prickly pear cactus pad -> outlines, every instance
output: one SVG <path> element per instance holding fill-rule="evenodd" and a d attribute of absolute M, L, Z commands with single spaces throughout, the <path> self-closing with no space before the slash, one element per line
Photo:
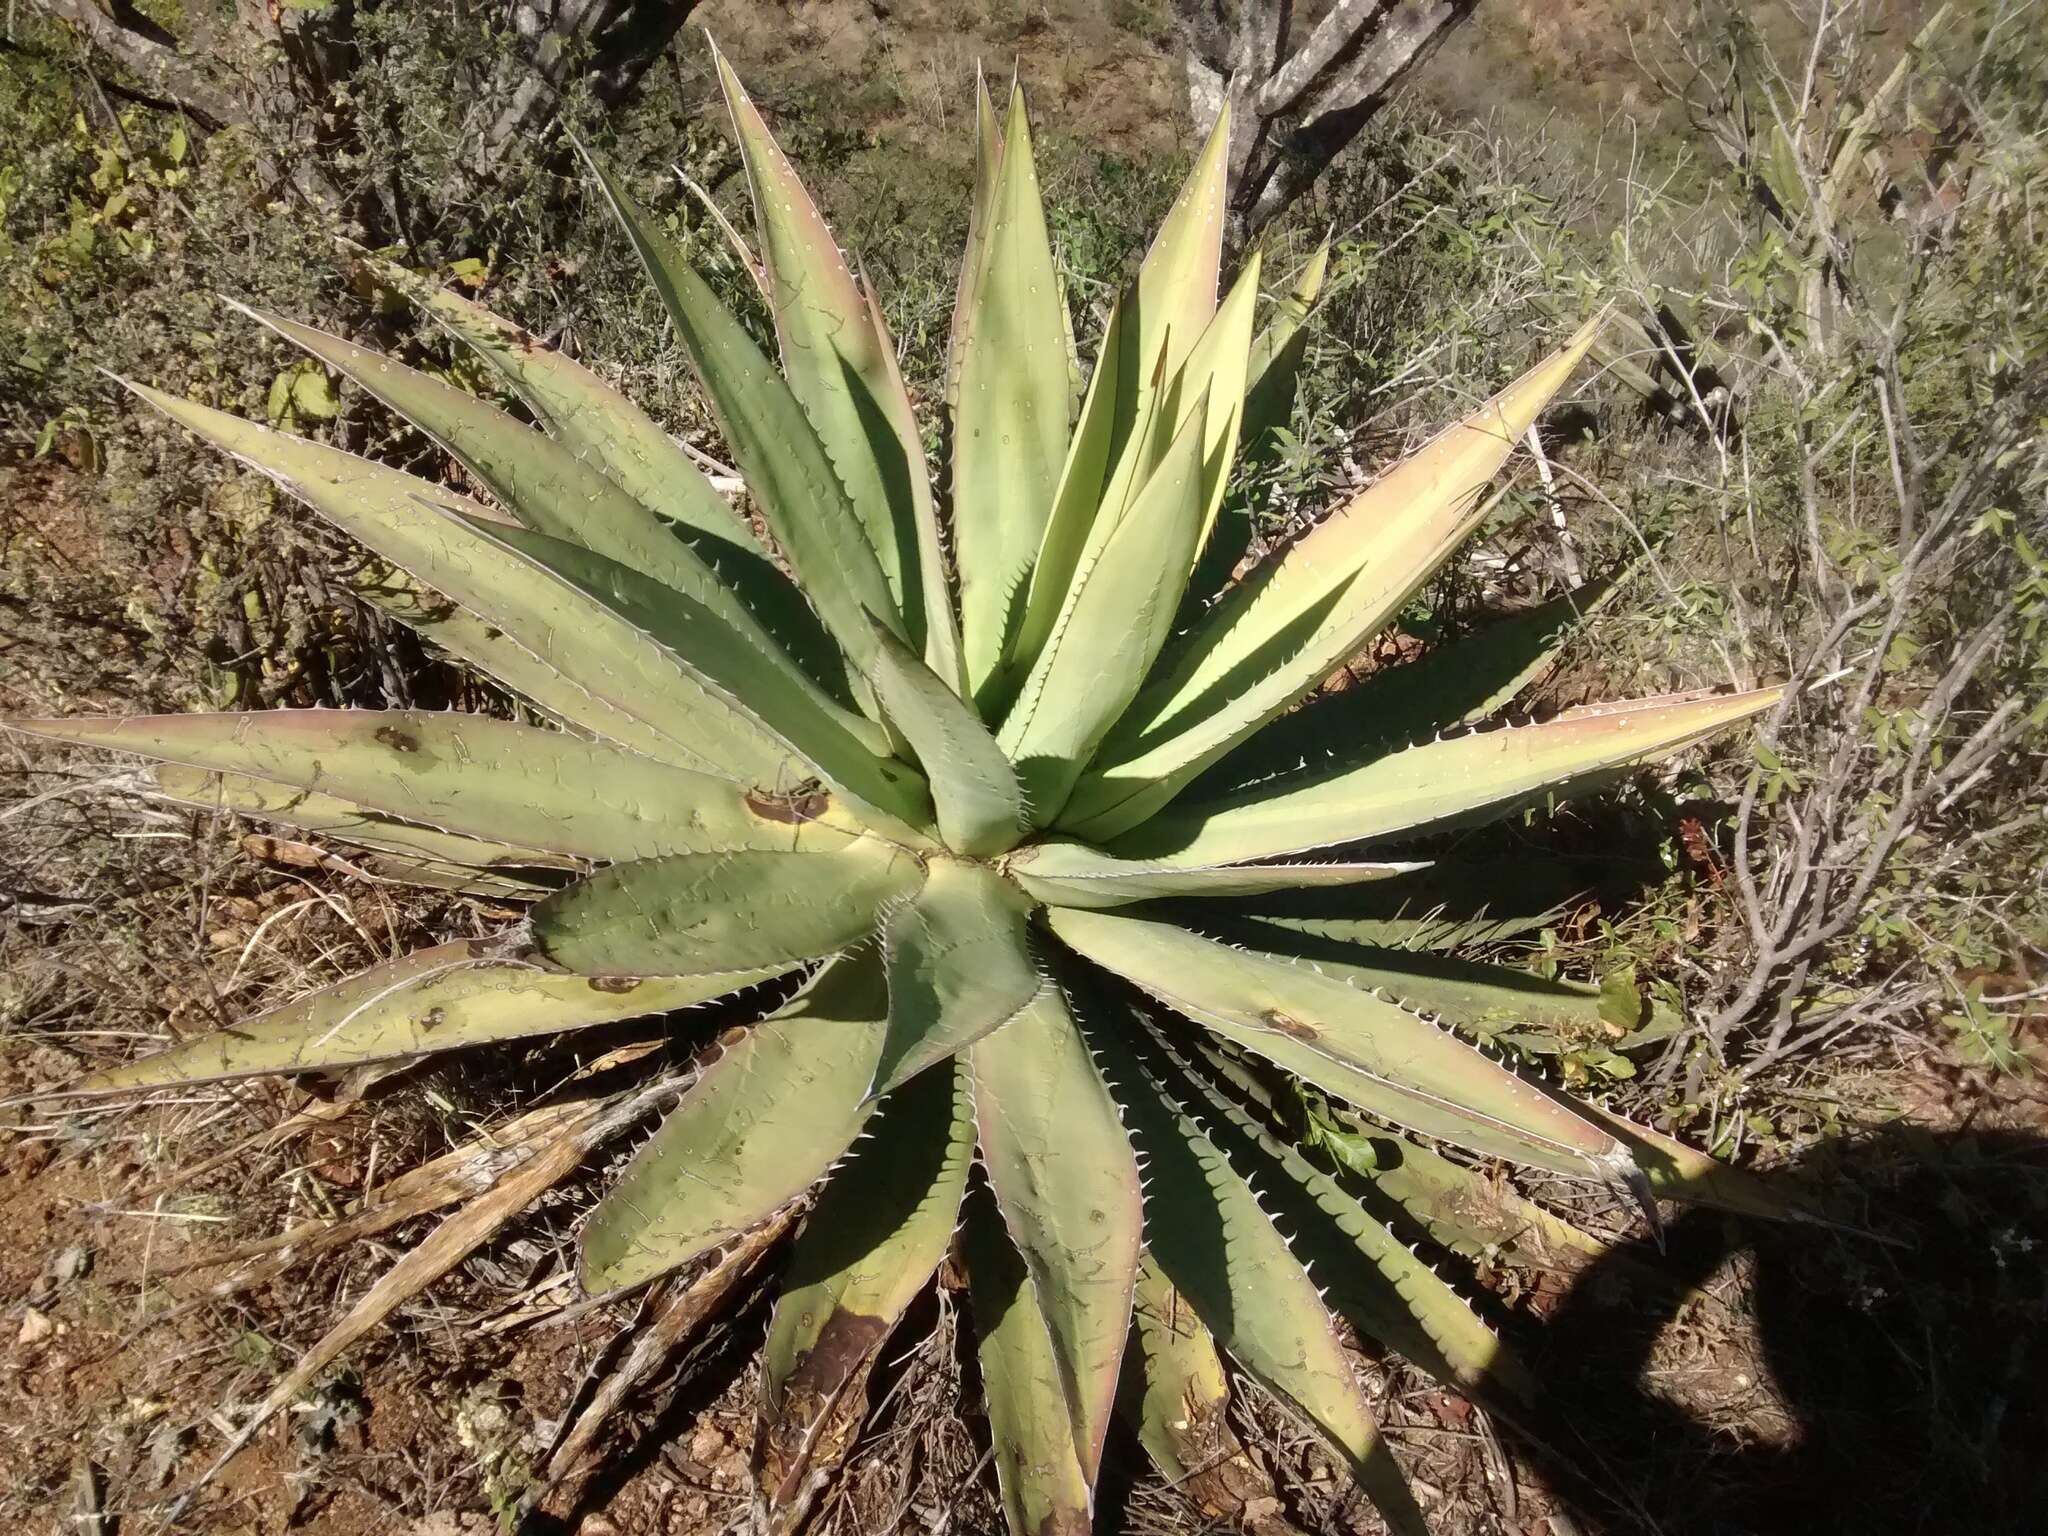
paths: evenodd
<path fill-rule="evenodd" d="M 111 719 L 10 719 L 12 729 L 152 760 L 159 795 L 357 844 L 383 873 L 525 904 L 525 917 L 494 940 L 445 943 L 75 1086 L 93 1094 L 404 1059 L 670 1013 L 779 979 L 780 1007 L 724 1039 L 582 1229 L 582 1283 L 594 1294 L 647 1284 L 774 1223 L 794 1229 L 767 1347 L 760 1460 L 769 1506 L 787 1512 L 858 1427 L 868 1365 L 949 1250 L 967 1273 L 1002 1499 L 1018 1534 L 1086 1531 L 1108 1423 L 1120 1406 L 1170 1477 L 1213 1455 L 1232 1366 L 1299 1408 L 1401 1533 L 1425 1525 L 1338 1342 L 1335 1314 L 1463 1392 L 1513 1398 L 1526 1380 L 1468 1304 L 1381 1221 L 1395 1205 L 1450 1244 L 1465 1164 L 1434 1145 L 1648 1193 L 1755 1198 L 1699 1155 L 1575 1104 L 1466 1040 L 1480 1022 L 1596 1020 L 1597 991 L 1444 956 L 1458 889 L 1485 892 L 1489 877 L 1404 858 L 1416 839 L 1671 753 L 1769 707 L 1777 693 L 1679 695 L 1576 708 L 1538 724 L 1488 723 L 1545 664 L 1596 586 L 1305 705 L 1474 531 L 1488 484 L 1591 345 L 1591 325 L 1235 583 L 1200 592 L 1251 398 L 1270 392 L 1323 277 L 1320 256 L 1261 327 L 1259 254 L 1218 293 L 1229 122 L 1217 125 L 1079 382 L 1021 94 L 978 101 L 979 164 L 944 381 L 950 473 L 934 475 L 881 313 L 723 59 L 719 70 L 757 211 L 757 271 L 780 355 L 772 357 L 601 165 L 587 171 L 646 266 L 745 484 L 742 512 L 657 423 L 593 372 L 390 262 L 369 263 L 499 374 L 537 424 L 289 317 L 246 311 L 416 425 L 465 467 L 478 497 L 134 383 L 141 400 L 273 480 L 376 554 L 391 572 L 363 595 L 555 724 L 437 712 L 300 709 Z M 1367 1118 L 1397 1147 L 1367 1204 L 1285 1137 L 1287 1095 L 1308 1092 Z M 565 1121 L 573 1145 L 555 1178 L 634 1118 L 594 1112 Z M 461 1257 L 447 1226 L 403 1262 L 429 1280 Z"/>

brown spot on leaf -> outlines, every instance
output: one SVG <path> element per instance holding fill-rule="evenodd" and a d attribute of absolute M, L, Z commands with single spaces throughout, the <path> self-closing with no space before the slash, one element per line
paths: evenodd
<path fill-rule="evenodd" d="M 422 1030 L 431 1030 L 445 1022 L 445 1010 L 437 1006 L 429 1009 L 418 1018 L 416 1022 Z"/>
<path fill-rule="evenodd" d="M 1319 1030 L 1277 1009 L 1269 1009 L 1260 1016 L 1268 1028 L 1298 1040 L 1313 1041 L 1319 1038 Z"/>
<path fill-rule="evenodd" d="M 624 977 L 595 977 L 589 979 L 588 985 L 592 990 L 604 993 L 617 994 L 629 993 L 638 988 L 642 983 L 641 979 Z"/>
<path fill-rule="evenodd" d="M 830 806 L 830 797 L 814 780 L 789 792 L 774 792 L 758 789 L 748 790 L 743 798 L 749 810 L 764 819 L 793 825 L 816 821 Z"/>
<path fill-rule="evenodd" d="M 397 752 L 406 753 L 416 753 L 422 750 L 420 740 L 410 733 L 393 726 L 388 725 L 377 728 L 374 733 L 375 739 Z"/>
<path fill-rule="evenodd" d="M 890 1326 L 882 1319 L 845 1309 L 829 1314 L 814 1344 L 798 1359 L 784 1384 L 759 1441 L 760 1481 L 770 1492 L 770 1509 L 782 1512 L 799 1509 L 816 1483 L 814 1471 L 833 1469 L 843 1460 L 865 1415 L 865 1380 Z"/>

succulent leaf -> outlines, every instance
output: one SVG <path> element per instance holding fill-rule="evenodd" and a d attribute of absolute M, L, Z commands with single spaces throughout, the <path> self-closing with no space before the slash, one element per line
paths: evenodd
<path fill-rule="evenodd" d="M 676 855 L 615 865 L 537 904 L 529 918 L 534 941 L 549 959 L 578 974 L 592 976 L 701 975 L 799 963 L 845 950 L 871 935 L 887 908 L 916 892 L 924 879 L 918 860 L 895 845 L 869 838 L 817 853 L 751 851 Z"/>
<path fill-rule="evenodd" d="M 749 811 L 738 788 L 727 781 L 561 733 L 481 716 L 405 711 L 293 709 L 250 713 L 6 720 L 8 727 L 30 734 L 289 785 L 461 836 L 510 841 L 556 854 L 592 859 L 628 859 L 734 845 L 734 839 L 760 836 L 763 820 Z"/>
<path fill-rule="evenodd" d="M 1254 1191 L 1197 1122 L 1146 1069 L 1118 1029 L 1091 1021 L 1090 1033 L 1136 1146 L 1146 1160 L 1145 1202 L 1147 1247 L 1161 1270 L 1244 1369 L 1302 1411 L 1343 1455 L 1385 1519 L 1400 1536 L 1426 1536 L 1426 1528 L 1404 1476 L 1382 1440 L 1314 1285 L 1262 1207 Z"/>
<path fill-rule="evenodd" d="M 419 638 L 526 701 L 540 713 L 564 725 L 657 759 L 703 765 L 706 759 L 682 749 L 663 733 L 570 680 L 554 662 L 538 656 L 496 626 L 430 591 L 401 570 L 361 577 L 354 587 L 356 595 L 388 617 L 410 628 Z"/>
<path fill-rule="evenodd" d="M 845 665 L 796 587 L 774 565 L 761 541 L 683 449 L 623 393 L 519 326 L 393 262 L 366 254 L 358 258 L 378 279 L 418 305 L 498 372 L 557 440 L 579 460 L 594 465 L 685 543 L 700 565 L 714 572 L 784 651 L 827 686 L 844 686 Z"/>
<path fill-rule="evenodd" d="M 929 800 L 915 773 L 886 756 L 887 738 L 873 723 L 837 704 L 815 683 L 777 654 L 763 636 L 729 626 L 721 615 L 589 550 L 528 531 L 478 524 L 479 535 L 518 551 L 664 647 L 703 689 L 861 806 L 870 824 L 913 839 L 913 826 L 929 820 Z"/>
<path fill-rule="evenodd" d="M 363 347 L 277 315 L 229 302 L 233 306 L 356 382 L 470 469 L 523 525 L 550 537 L 570 541 L 632 568 L 667 587 L 722 609 L 733 622 L 752 622 L 725 586 L 650 510 L 569 447 L 531 428 L 485 401 Z"/>
<path fill-rule="evenodd" d="M 1190 1500 L 1204 1518 L 1234 1524 L 1252 1536 L 1294 1536 L 1294 1528 L 1276 1513 L 1279 1506 L 1270 1477 L 1252 1458 L 1229 1421 L 1230 1386 L 1213 1336 L 1148 1253 L 1142 1258 L 1135 1296 L 1130 1369 L 1125 1372 L 1118 1404 L 1161 1476 Z"/>
<path fill-rule="evenodd" d="M 1527 1402 L 1534 1396 L 1534 1379 L 1464 1300 L 1423 1259 L 1294 1146 L 1273 1136 L 1236 1102 L 1187 1063 L 1155 1029 L 1147 1025 L 1146 1038 L 1156 1051 L 1149 1065 L 1179 1101 L 1199 1114 L 1211 1139 L 1238 1169 L 1255 1179 L 1274 1216 L 1293 1236 L 1294 1251 L 1325 1279 L 1324 1299 L 1361 1331 L 1409 1359 L 1449 1387 L 1485 1397 L 1502 1392 Z"/>
<path fill-rule="evenodd" d="M 1006 1228 L 1031 1277 L 1036 1303 L 1044 1310 L 1081 1464 L 1091 1486 L 1099 1466 L 1127 1334 L 1140 1242 L 1139 1173 L 1119 1116 L 1060 992 L 1049 987 L 1023 1012 L 973 1045 L 970 1056 L 974 1111 L 982 1159 Z"/>
<path fill-rule="evenodd" d="M 985 1201 L 970 1199 L 962 1231 L 994 1457 L 1008 1526 L 1014 1536 L 1088 1536 L 1092 1529 L 1092 1487 L 1075 1445 L 1057 1357 L 1034 1284 L 1025 1265 L 1006 1238 L 1001 1222 Z"/>
<path fill-rule="evenodd" d="M 1048 986 L 1032 954 L 1026 924 L 1028 905 L 1017 888 L 986 866 L 935 855 L 915 896 L 890 911 L 883 934 L 889 990 L 889 1029 L 879 1058 L 873 1092 L 883 1094 L 935 1063 L 957 1053 L 1019 1015 Z"/>
<path fill-rule="evenodd" d="M 1038 825 L 1052 821 L 1100 741 L 1136 693 L 1166 639 L 1195 554 L 1208 486 L 1203 459 L 1205 407 L 1198 405 L 1129 511 L 1103 544 L 1099 557 L 1076 572 L 1075 585 L 998 736 L 1004 751 L 1015 762 Z"/>
<path fill-rule="evenodd" d="M 340 797 L 267 780 L 162 762 L 152 772 L 158 798 L 199 810 L 228 812 L 305 831 L 316 832 L 388 854 L 422 860 L 433 866 L 462 867 L 473 872 L 498 871 L 511 879 L 536 870 L 573 871 L 582 868 L 582 861 L 570 856 L 450 832 L 382 815 Z"/>
<path fill-rule="evenodd" d="M 1337 764 L 1352 765 L 1390 753 L 1451 726 L 1480 723 L 1497 713 L 1551 666 L 1569 633 L 1609 602 L 1621 581 L 1611 579 L 1589 582 L 1563 596 L 1493 622 L 1404 664 L 1384 668 L 1339 692 L 1319 698 L 1273 722 L 1223 757 L 1191 783 L 1184 798 L 1192 803 L 1296 777 L 1315 778 Z"/>
<path fill-rule="evenodd" d="M 1231 865 L 1185 868 L 1120 859 L 1081 843 L 1057 840 L 1040 842 L 1020 850 L 1006 862 L 1009 872 L 1029 894 L 1049 905 L 1104 909 L 1150 900 L 1178 897 L 1205 898 L 1258 895 L 1279 891 L 1328 888 L 1390 878 L 1424 867 L 1410 862 Z"/>
<path fill-rule="evenodd" d="M 903 389 L 885 340 L 871 320 L 869 304 L 810 197 L 728 63 L 713 48 L 719 79 L 748 175 L 785 380 L 816 432 L 867 535 L 913 646 L 923 647 L 925 594 L 915 502 L 920 490 L 928 504 L 929 490 L 921 443 L 914 434 L 906 440 L 895 427 Z"/>
<path fill-rule="evenodd" d="M 1002 126 L 995 109 L 979 59 L 976 63 L 976 160 L 967 231 L 951 318 L 946 356 L 945 404 L 948 420 L 957 420 L 961 367 L 964 360 L 967 330 L 975 314 L 986 255 L 994 202 L 1001 175 L 1003 151 Z"/>
<path fill-rule="evenodd" d="M 866 1139 L 822 1191 L 790 1253 L 764 1350 L 762 1446 L 771 1509 L 799 1516 L 813 1468 L 834 1463 L 850 1445 L 867 1374 L 887 1337 L 942 1260 L 952 1240 L 973 1156 L 975 1124 L 963 1074 L 950 1064 L 913 1078 L 881 1105 Z"/>
<path fill-rule="evenodd" d="M 883 569 L 818 433 L 787 384 L 762 355 L 749 334 L 649 216 L 592 158 L 586 161 L 637 250 L 712 405 L 751 494 L 778 547 L 835 640 L 858 671 L 866 671 L 874 644 L 867 614 L 874 614 L 901 636 L 905 626 Z"/>
<path fill-rule="evenodd" d="M 623 1177 L 593 1213 L 582 1234 L 581 1274 L 586 1290 L 598 1295 L 645 1282 L 673 1269 L 764 1220 L 810 1187 L 852 1143 L 872 1111 L 863 1094 L 882 1037 L 884 997 L 880 972 L 871 951 L 830 961 L 789 1004 L 724 1049 L 630 1163 Z"/>
<path fill-rule="evenodd" d="M 1208 864 L 1274 858 L 1318 848 L 1436 830 L 1479 816 L 1498 816 L 1532 796 L 1565 792 L 1585 779 L 1656 760 L 1774 706 L 1783 690 L 1770 688 L 1732 695 L 1680 695 L 1577 708 L 1541 724 L 1474 730 L 1387 754 L 1358 766 L 1272 787 L 1262 785 L 1206 804 L 1177 804 L 1113 844 L 1119 854 L 1174 864 Z"/>
<path fill-rule="evenodd" d="M 1582 329 L 1567 347 L 1400 463 L 1302 539 L 1226 593 L 1178 644 L 1116 728 L 1062 823 L 1080 835 L 1103 841 L 1133 828 L 1170 801 L 1202 769 L 1311 692 L 1333 668 L 1369 640 L 1433 571 L 1459 547 L 1482 515 L 1481 493 L 1540 412 L 1567 380 L 1593 338 L 1597 321 Z"/>
<path fill-rule="evenodd" d="M 1062 941 L 1193 1021 L 1377 1117 L 1480 1151 L 1578 1177 L 1608 1179 L 1634 1170 L 1626 1148 L 1613 1134 L 1418 1014 L 1284 957 L 1234 949 L 1162 921 L 1051 908 L 1048 925 Z"/>
<path fill-rule="evenodd" d="M 462 940 L 418 950 L 227 1028 L 81 1080 L 70 1091 L 95 1094 L 267 1074 L 327 1070 L 566 1031 L 694 1006 L 771 978 L 776 968 L 713 977 L 645 978 L 603 981 L 551 972 L 527 960 L 504 958 L 490 941 Z"/>
<path fill-rule="evenodd" d="M 928 778 L 941 840 L 956 853 L 979 857 L 1002 853 L 1014 845 L 1023 832 L 1027 814 L 1015 770 L 977 714 L 953 689 L 893 636 L 880 631 L 872 684 L 886 718 L 904 736 Z"/>
<path fill-rule="evenodd" d="M 989 204 L 984 247 L 965 324 L 960 330 L 959 390 L 953 425 L 953 527 L 961 590 L 962 643 L 966 678 L 973 697 L 985 705 L 1011 655 L 1021 597 L 1051 506 L 1068 443 L 1069 380 L 1062 336 L 1064 301 L 1047 234 L 1023 93 L 1013 84 L 998 176 Z"/>
<path fill-rule="evenodd" d="M 378 280 L 404 296 L 490 365 L 574 457 L 607 473 L 635 502 L 689 535 L 708 535 L 728 545 L 752 545 L 752 532 L 686 453 L 631 399 L 578 362 L 491 310 L 392 261 L 365 252 L 357 258 Z M 379 393 L 395 375 L 371 372 L 365 387 Z M 412 419 L 398 399 L 386 398 L 387 405 Z"/>
<path fill-rule="evenodd" d="M 638 720 L 652 740 L 663 759 L 768 784 L 784 774 L 787 750 L 710 694 L 664 649 L 613 612 L 536 564 L 485 537 L 475 525 L 490 520 L 483 508 L 416 477 L 141 386 L 128 387 L 179 423 L 255 468 L 425 585 L 472 611 L 561 677 L 561 689 L 586 692 L 610 711 Z"/>

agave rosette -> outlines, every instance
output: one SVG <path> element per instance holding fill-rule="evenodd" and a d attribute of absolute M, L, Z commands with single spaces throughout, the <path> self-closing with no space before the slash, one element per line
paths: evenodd
<path fill-rule="evenodd" d="M 1774 693 L 1675 696 L 1575 709 L 1543 723 L 1480 730 L 1546 662 L 1589 589 L 1301 708 L 1473 531 L 1487 485 L 1586 352 L 1590 327 L 1221 594 L 1189 593 L 1192 572 L 1217 565 L 1218 515 L 1245 424 L 1282 385 L 1322 263 L 1258 330 L 1259 256 L 1218 297 L 1227 125 L 1219 125 L 1110 320 L 1082 392 L 1019 92 L 1002 120 L 980 92 L 978 175 L 946 373 L 951 472 L 938 492 L 883 318 L 723 60 L 720 72 L 750 179 L 780 370 L 640 206 L 592 165 L 667 308 L 745 483 L 748 521 L 657 424 L 599 377 L 461 297 L 377 266 L 500 374 L 537 426 L 392 360 L 272 314 L 258 318 L 412 422 L 463 463 L 491 503 L 137 384 L 150 404 L 280 484 L 391 564 L 366 597 L 558 724 L 414 711 L 313 710 L 10 722 L 16 729 L 156 760 L 160 793 L 361 845 L 386 873 L 532 904 L 500 940 L 440 945 L 79 1085 L 95 1093 L 400 1059 L 672 1012 L 781 978 L 780 1003 L 711 1059 L 582 1230 L 582 1281 L 598 1294 L 664 1277 L 809 1199 L 768 1341 L 762 1465 L 771 1504 L 792 1510 L 882 1341 L 958 1238 L 968 1270 L 1002 1495 L 1017 1532 L 1083 1531 L 1118 1386 L 1161 1467 L 1184 1475 L 1222 1428 L 1223 1356 L 1302 1410 L 1400 1531 L 1422 1523 L 1341 1349 L 1330 1309 L 1462 1390 L 1513 1393 L 1522 1379 L 1473 1310 L 1360 1198 L 1276 1134 L 1274 1085 L 1289 1076 L 1401 1133 L 1567 1176 L 1670 1188 L 1705 1162 L 1565 1100 L 1459 1036 L 1488 1020 L 1591 1021 L 1594 991 L 1444 956 L 1443 874 L 1398 859 L 1400 843 L 1671 752 L 1767 707 Z M 1407 1140 L 1407 1199 L 1420 1219 L 1466 1169 Z"/>

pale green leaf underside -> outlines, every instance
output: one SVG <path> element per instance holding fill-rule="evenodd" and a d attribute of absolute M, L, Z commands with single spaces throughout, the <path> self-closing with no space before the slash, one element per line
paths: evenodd
<path fill-rule="evenodd" d="M 1532 796 L 1565 791 L 1585 778 L 1653 761 L 1772 707 L 1783 690 L 1767 689 L 1727 696 L 1680 695 L 1578 708 L 1541 724 L 1475 730 L 1387 754 L 1360 766 L 1307 781 L 1258 787 L 1210 804 L 1176 805 L 1112 845 L 1123 856 L 1176 864 L 1211 864 L 1280 857 L 1322 847 L 1410 835 L 1484 815 L 1497 815 Z"/>
<path fill-rule="evenodd" d="M 444 831 L 368 811 L 351 801 L 286 784 L 164 763 L 152 770 L 158 796 L 200 810 L 232 813 L 302 831 L 313 832 L 434 867 L 461 868 L 478 872 L 497 872 L 515 881 L 531 871 L 577 871 L 584 863 L 574 857 Z"/>
<path fill-rule="evenodd" d="M 1324 889 L 1386 879 L 1427 867 L 1413 862 L 1288 863 L 1265 865 L 1225 865 L 1189 868 L 1121 859 L 1074 841 L 1046 841 L 1021 850 L 1008 861 L 1008 871 L 1029 894 L 1050 905 L 1102 909 L 1165 898 L 1222 898 L 1303 889 Z"/>

